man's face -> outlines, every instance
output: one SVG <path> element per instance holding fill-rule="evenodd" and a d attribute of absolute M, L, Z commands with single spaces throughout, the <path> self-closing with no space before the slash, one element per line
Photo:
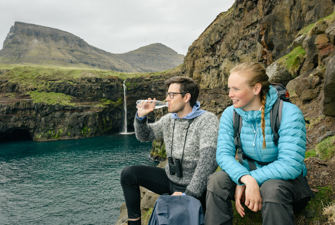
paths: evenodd
<path fill-rule="evenodd" d="M 171 113 L 178 113 L 182 111 L 184 109 L 185 105 L 184 97 L 182 97 L 182 94 L 174 94 L 173 98 L 171 100 L 170 96 L 167 96 L 166 99 L 169 104 L 168 108 L 168 112 Z M 173 92 L 174 93 L 180 93 L 180 88 L 181 84 L 176 83 L 172 83 L 169 87 L 168 92 L 169 93 Z"/>

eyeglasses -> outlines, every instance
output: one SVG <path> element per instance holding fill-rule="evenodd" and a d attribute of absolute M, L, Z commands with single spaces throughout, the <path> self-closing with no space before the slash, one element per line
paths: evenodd
<path fill-rule="evenodd" d="M 182 93 L 170 92 L 166 92 L 166 97 L 168 97 L 169 95 L 170 99 L 173 99 L 174 97 L 174 95 L 179 94 L 184 94 L 186 93 Z"/>

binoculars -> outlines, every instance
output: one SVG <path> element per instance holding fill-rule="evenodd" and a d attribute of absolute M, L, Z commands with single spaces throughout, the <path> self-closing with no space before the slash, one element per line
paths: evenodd
<path fill-rule="evenodd" d="M 180 159 L 175 159 L 171 157 L 168 157 L 169 169 L 170 175 L 174 175 L 177 174 L 177 177 L 180 178 L 182 177 L 182 168 L 181 164 Z"/>

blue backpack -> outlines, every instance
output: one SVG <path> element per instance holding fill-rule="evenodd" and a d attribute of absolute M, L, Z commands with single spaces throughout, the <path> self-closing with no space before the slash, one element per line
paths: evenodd
<path fill-rule="evenodd" d="M 204 225 L 204 215 L 203 211 L 202 206 L 199 200 L 191 196 L 181 196 L 161 195 L 157 199 L 151 216 L 148 225 Z"/>

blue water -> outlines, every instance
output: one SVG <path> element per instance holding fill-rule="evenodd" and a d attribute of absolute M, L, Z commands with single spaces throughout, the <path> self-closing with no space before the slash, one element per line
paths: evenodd
<path fill-rule="evenodd" d="M 104 224 L 115 224 L 118 219 L 120 206 L 124 201 L 122 190 L 120 184 L 120 173 L 125 166 L 138 164 L 155 166 L 158 164 L 149 158 L 152 143 L 140 143 L 134 135 L 106 135 L 87 139 L 46 142 L 21 141 L 0 143 L 0 224 Z"/>

